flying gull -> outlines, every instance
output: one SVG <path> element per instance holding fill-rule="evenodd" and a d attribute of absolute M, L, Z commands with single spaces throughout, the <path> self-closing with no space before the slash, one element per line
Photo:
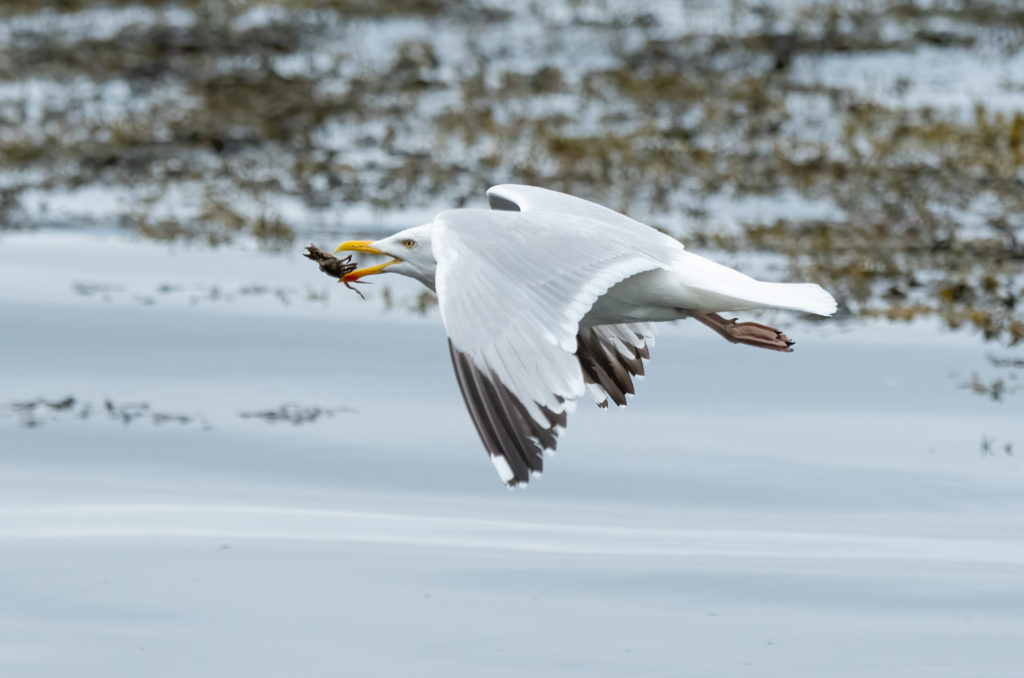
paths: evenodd
<path fill-rule="evenodd" d="M 732 342 L 789 353 L 792 343 L 781 331 L 761 324 L 724 318 L 717 313 L 764 308 L 786 309 L 828 316 L 838 308 L 832 296 L 819 285 L 763 282 L 685 250 L 678 240 L 613 210 L 570 195 L 532 186 L 498 185 L 486 191 L 491 209 L 454 209 L 441 212 L 430 223 L 405 230 L 378 241 L 347 241 L 334 250 L 386 255 L 390 261 L 345 273 L 339 280 L 348 284 L 377 273 L 397 273 L 416 279 L 436 293 L 459 386 L 476 429 L 502 480 L 509 486 L 525 484 L 543 469 L 543 452 L 554 451 L 558 435 L 578 399 L 588 390 L 600 407 L 627 404 L 626 395 L 634 393 L 633 376 L 643 375 L 658 323 L 692 317 Z"/>

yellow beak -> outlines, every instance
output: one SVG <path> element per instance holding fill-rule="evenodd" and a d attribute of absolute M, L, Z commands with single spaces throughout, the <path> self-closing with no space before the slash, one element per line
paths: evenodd
<path fill-rule="evenodd" d="M 380 264 L 355 270 L 341 277 L 339 280 L 347 284 L 358 280 L 363 277 L 380 273 L 387 267 L 401 262 L 401 259 L 395 258 L 390 261 Z M 334 252 L 335 254 L 345 251 L 351 251 L 377 255 L 382 255 L 387 256 L 385 252 L 371 246 L 371 241 L 348 241 L 338 246 Z"/>
<path fill-rule="evenodd" d="M 384 255 L 385 253 L 376 248 L 372 247 L 372 241 L 349 241 L 341 244 L 333 251 L 336 254 L 343 251 L 353 251 L 379 255 Z"/>

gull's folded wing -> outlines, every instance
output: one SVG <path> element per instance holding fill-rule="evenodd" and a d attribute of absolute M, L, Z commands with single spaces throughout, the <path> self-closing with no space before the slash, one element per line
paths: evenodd
<path fill-rule="evenodd" d="M 441 314 L 449 339 L 456 374 L 473 421 L 504 482 L 513 485 L 528 482 L 531 473 L 542 470 L 542 450 L 554 449 L 559 429 L 565 426 L 565 417 L 585 390 L 584 374 L 577 356 L 579 323 L 597 298 L 618 282 L 641 272 L 670 267 L 677 249 L 666 247 L 662 234 L 649 229 L 639 234 L 583 216 L 564 213 L 495 211 L 463 209 L 443 212 L 436 217 L 432 244 L 437 264 L 436 286 Z"/>

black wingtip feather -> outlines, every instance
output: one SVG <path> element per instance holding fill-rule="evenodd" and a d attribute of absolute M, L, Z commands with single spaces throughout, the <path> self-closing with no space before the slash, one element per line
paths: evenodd
<path fill-rule="evenodd" d="M 621 407 L 627 404 L 626 394 L 636 394 L 632 377 L 644 375 L 643 360 L 650 356 L 646 344 L 640 347 L 630 346 L 633 356 L 623 355 L 617 348 L 607 343 L 593 328 L 581 328 L 577 336 L 577 356 L 586 381 L 600 386 L 612 401 Z"/>
<path fill-rule="evenodd" d="M 543 450 L 555 448 L 557 441 L 557 428 L 566 426 L 566 412 L 556 413 L 545 407 L 539 406 L 550 426 L 544 427 L 531 416 L 523 403 L 494 375 L 480 370 L 469 356 L 456 350 L 449 339 L 449 347 L 457 379 L 468 411 L 487 452 L 493 457 L 504 457 L 513 475 L 504 482 L 511 487 L 529 483 L 531 472 L 539 474 L 543 468 Z"/>

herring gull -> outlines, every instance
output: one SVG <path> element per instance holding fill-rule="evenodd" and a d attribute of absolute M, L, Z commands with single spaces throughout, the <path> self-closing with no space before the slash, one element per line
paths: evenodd
<path fill-rule="evenodd" d="M 390 261 L 346 273 L 339 279 L 347 284 L 383 272 L 410 276 L 436 292 L 457 380 L 475 427 L 502 480 L 509 486 L 521 485 L 543 470 L 543 453 L 555 450 L 557 438 L 577 400 L 587 392 L 604 408 L 609 400 L 622 407 L 634 392 L 633 377 L 643 375 L 658 322 L 694 318 L 732 342 L 789 353 L 792 342 L 780 331 L 762 324 L 724 318 L 717 313 L 765 308 L 784 309 L 828 316 L 838 308 L 832 296 L 817 284 L 763 282 L 688 251 L 676 239 L 613 210 L 570 195 L 532 186 L 498 185 L 486 191 L 491 209 L 453 209 L 440 212 L 431 223 L 410 228 L 378 241 L 345 241 L 335 250 L 390 256 Z"/>

